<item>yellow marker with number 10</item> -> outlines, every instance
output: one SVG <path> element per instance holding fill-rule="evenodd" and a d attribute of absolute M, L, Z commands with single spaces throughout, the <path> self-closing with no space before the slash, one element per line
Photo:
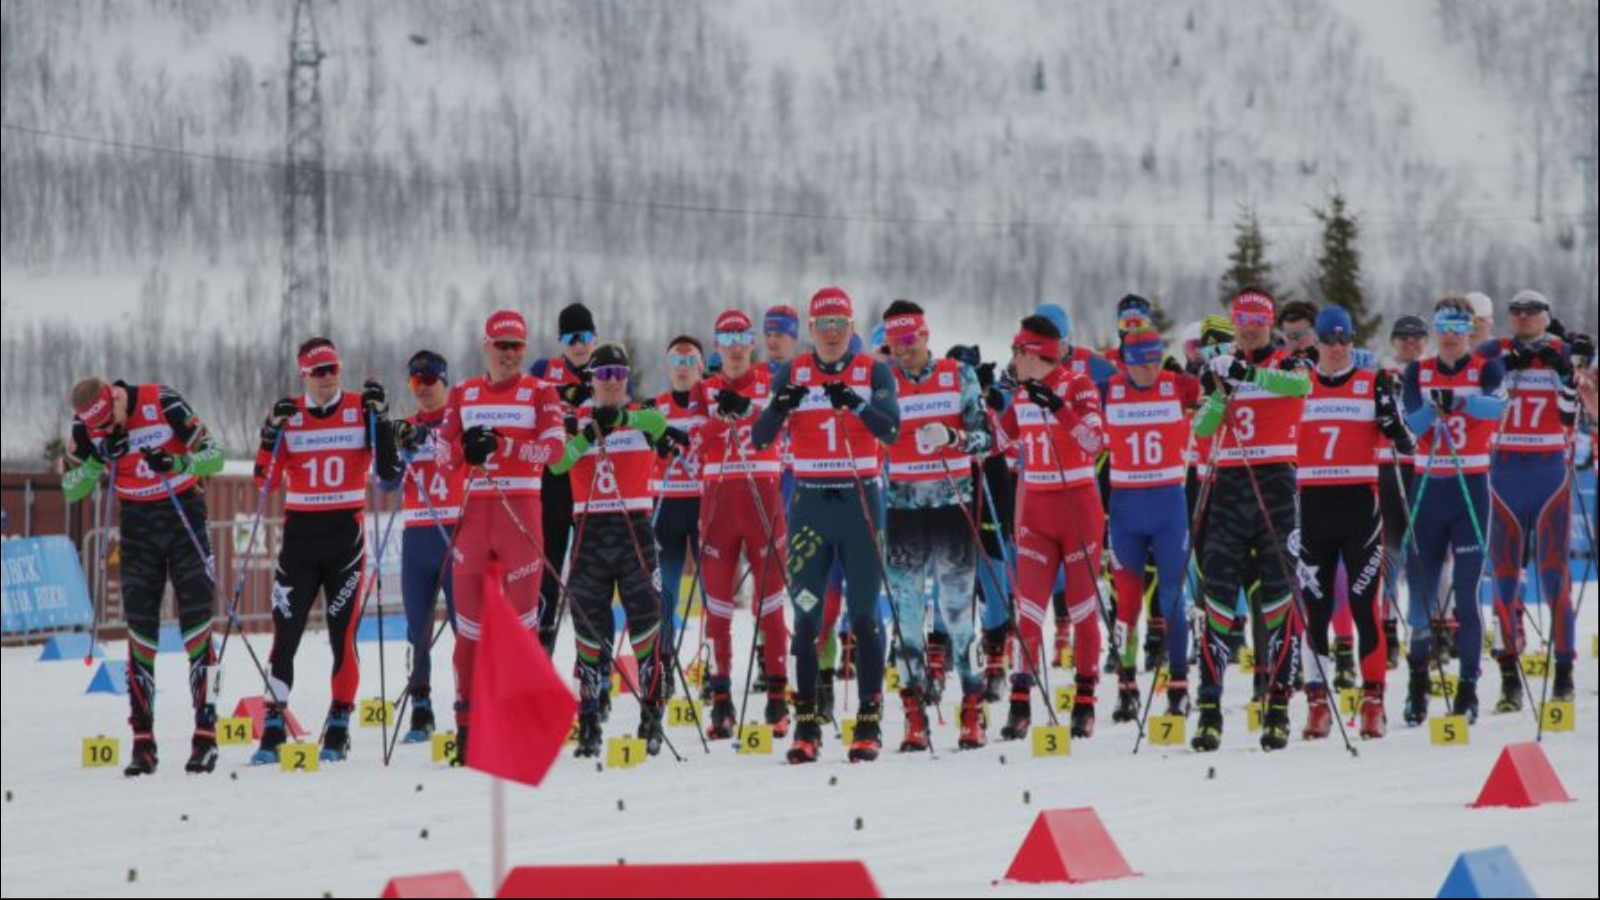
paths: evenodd
<path fill-rule="evenodd" d="M 85 738 L 82 743 L 82 767 L 87 768 L 98 768 L 115 767 L 120 761 L 120 741 L 114 738 L 101 737 Z"/>

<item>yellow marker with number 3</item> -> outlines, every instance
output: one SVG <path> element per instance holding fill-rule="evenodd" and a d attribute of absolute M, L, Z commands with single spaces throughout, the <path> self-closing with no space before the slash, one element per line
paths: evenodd
<path fill-rule="evenodd" d="M 452 732 L 436 732 L 431 737 L 432 761 L 436 764 L 454 764 L 457 750 L 456 734 Z"/>
<path fill-rule="evenodd" d="M 1575 710 L 1573 702 L 1561 701 L 1546 703 L 1541 709 L 1543 727 L 1545 731 L 1555 733 L 1567 733 L 1575 731 Z"/>
<path fill-rule="evenodd" d="M 390 723 L 393 713 L 393 703 L 383 698 L 375 698 L 361 701 L 360 706 L 360 728 L 372 728 L 387 727 Z"/>
<path fill-rule="evenodd" d="M 85 738 L 82 743 L 82 767 L 87 768 L 99 768 L 114 767 L 120 763 L 120 739 L 101 736 L 93 738 Z"/>
<path fill-rule="evenodd" d="M 738 755 L 761 756 L 770 756 L 773 752 L 773 742 L 774 738 L 772 727 L 767 725 L 747 725 L 739 732 Z"/>
<path fill-rule="evenodd" d="M 249 744 L 253 739 L 253 721 L 248 717 L 233 717 L 219 720 L 217 724 L 216 737 L 219 745 L 228 746 Z"/>
<path fill-rule="evenodd" d="M 319 770 L 319 748 L 316 744 L 306 743 L 290 743 L 282 745 L 279 749 L 279 760 L 280 770 L 286 772 L 315 772 Z"/>
<path fill-rule="evenodd" d="M 1044 726 L 1033 729 L 1032 735 L 1033 755 L 1037 758 L 1055 758 L 1071 756 L 1071 738 L 1069 730 L 1063 726 Z"/>
<path fill-rule="evenodd" d="M 642 765 L 646 757 L 645 742 L 635 737 L 622 736 L 610 739 L 607 743 L 607 768 L 620 770 L 636 768 Z"/>
<path fill-rule="evenodd" d="M 1187 741 L 1187 721 L 1185 717 L 1179 716 L 1159 716 L 1150 718 L 1148 731 L 1150 743 L 1155 746 L 1183 746 Z"/>
<path fill-rule="evenodd" d="M 1470 722 L 1464 715 L 1430 719 L 1430 738 L 1433 746 L 1466 746 L 1470 744 Z"/>

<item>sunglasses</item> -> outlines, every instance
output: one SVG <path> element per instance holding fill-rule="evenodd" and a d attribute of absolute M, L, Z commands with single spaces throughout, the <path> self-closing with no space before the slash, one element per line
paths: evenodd
<path fill-rule="evenodd" d="M 715 336 L 715 341 L 718 346 L 728 347 L 737 346 L 749 346 L 754 344 L 755 336 L 751 330 L 741 332 L 718 332 Z"/>
<path fill-rule="evenodd" d="M 440 376 L 434 373 L 421 373 L 411 375 L 409 379 L 410 388 L 414 391 L 418 391 L 425 387 L 431 387 L 440 383 L 442 380 Z"/>
<path fill-rule="evenodd" d="M 518 341 L 497 341 L 492 344 L 495 350 L 502 352 L 509 352 L 521 350 L 525 348 L 525 343 Z"/>
<path fill-rule="evenodd" d="M 824 316 L 811 319 L 811 325 L 819 331 L 844 331 L 850 328 L 852 320 L 845 316 Z"/>
<path fill-rule="evenodd" d="M 629 367 L 617 365 L 598 366 L 591 370 L 592 378 L 598 382 L 614 382 L 625 381 L 629 378 L 631 373 Z"/>
<path fill-rule="evenodd" d="M 1319 335 L 1318 340 L 1321 344 L 1329 346 L 1346 346 L 1354 344 L 1354 336 L 1347 333 L 1340 332 L 1332 335 Z"/>
<path fill-rule="evenodd" d="M 701 357 L 696 354 L 668 354 L 668 360 L 669 366 L 676 368 L 689 369 L 698 368 L 701 364 Z"/>
<path fill-rule="evenodd" d="M 1449 317 L 1435 318 L 1434 326 L 1436 331 L 1442 334 L 1469 335 L 1473 329 L 1473 322 L 1469 319 Z"/>
<path fill-rule="evenodd" d="M 1232 321 L 1236 327 L 1244 327 L 1263 328 L 1272 326 L 1274 319 L 1271 313 L 1243 312 L 1234 315 Z"/>
<path fill-rule="evenodd" d="M 1546 314 L 1550 311 L 1542 306 L 1514 305 L 1509 308 L 1509 312 L 1512 316 L 1524 318 L 1537 316 Z"/>
<path fill-rule="evenodd" d="M 561 344 L 568 346 L 573 346 L 579 344 L 585 344 L 593 342 L 596 337 L 595 332 L 591 331 L 580 331 L 561 334 L 559 339 Z"/>
<path fill-rule="evenodd" d="M 337 364 L 329 364 L 312 368 L 309 373 L 309 377 L 318 379 L 338 376 L 340 372 L 340 366 Z"/>
<path fill-rule="evenodd" d="M 1283 336 L 1287 341 L 1296 342 L 1302 341 L 1312 336 L 1313 332 L 1311 329 L 1291 329 L 1283 331 Z"/>

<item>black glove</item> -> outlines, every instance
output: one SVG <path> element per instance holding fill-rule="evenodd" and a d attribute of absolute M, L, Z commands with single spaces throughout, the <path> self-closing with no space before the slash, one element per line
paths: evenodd
<path fill-rule="evenodd" d="M 466 430 L 462 438 L 463 456 L 470 466 L 482 467 L 498 448 L 498 434 L 491 428 L 480 425 L 476 425 Z"/>
<path fill-rule="evenodd" d="M 415 453 L 426 438 L 428 430 L 424 427 L 420 428 L 409 421 L 402 420 L 393 423 L 392 427 L 396 445 L 402 450 L 408 453 Z"/>
<path fill-rule="evenodd" d="M 563 416 L 563 428 L 565 432 L 569 437 L 578 435 L 580 428 L 579 419 L 574 415 L 569 413 Z"/>
<path fill-rule="evenodd" d="M 859 409 L 864 402 L 858 394 L 846 384 L 840 381 L 831 381 L 824 386 L 824 391 L 835 410 L 844 410 L 853 412 Z"/>
<path fill-rule="evenodd" d="M 681 429 L 669 426 L 657 442 L 655 449 L 660 457 L 667 458 L 679 447 L 686 452 L 691 445 L 691 438 L 689 434 Z"/>
<path fill-rule="evenodd" d="M 983 398 L 988 407 L 995 412 L 999 413 L 1004 411 L 1006 406 L 1006 397 L 1004 393 L 999 390 L 992 389 L 983 393 Z"/>
<path fill-rule="evenodd" d="M 602 435 L 608 435 L 614 430 L 625 425 L 628 418 L 627 410 L 621 407 L 609 406 L 596 406 L 593 411 L 593 420 Z"/>
<path fill-rule="evenodd" d="M 582 405 L 592 398 L 593 392 L 589 384 L 584 383 L 564 385 L 559 391 L 562 402 L 568 406 L 576 408 Z"/>
<path fill-rule="evenodd" d="M 994 387 L 996 379 L 996 363 L 992 361 L 983 363 L 976 367 L 975 371 L 980 389 L 986 392 Z"/>
<path fill-rule="evenodd" d="M 1503 364 L 1508 371 L 1519 371 L 1528 369 L 1536 357 L 1535 352 L 1519 343 L 1513 343 L 1502 355 Z"/>
<path fill-rule="evenodd" d="M 106 458 L 110 461 L 116 460 L 128 454 L 131 449 L 129 436 L 125 428 L 116 425 L 104 439 L 103 452 Z"/>
<path fill-rule="evenodd" d="M 158 448 L 143 448 L 141 452 L 146 464 L 151 471 L 161 475 L 170 475 L 178 468 L 179 464 L 176 458 L 164 449 Z"/>
<path fill-rule="evenodd" d="M 1585 367 L 1595 359 L 1595 340 L 1593 336 L 1581 333 L 1572 335 L 1568 342 L 1572 359 L 1576 367 Z"/>
<path fill-rule="evenodd" d="M 597 426 L 592 420 L 584 424 L 581 431 L 582 436 L 588 445 L 592 447 L 599 445 L 604 439 Z"/>
<path fill-rule="evenodd" d="M 744 417 L 748 414 L 752 404 L 750 399 L 735 391 L 725 389 L 719 392 L 717 404 L 717 415 L 721 417 L 738 419 Z"/>
<path fill-rule="evenodd" d="M 809 389 L 801 385 L 789 383 L 773 397 L 772 405 L 785 414 L 796 410 L 809 394 Z"/>
<path fill-rule="evenodd" d="M 364 382 L 361 397 L 363 404 L 374 414 L 381 417 L 387 413 L 387 399 L 385 390 L 382 385 L 370 379 Z"/>
<path fill-rule="evenodd" d="M 1186 374 L 1185 367 L 1176 357 L 1168 356 L 1163 361 L 1162 366 L 1163 370 L 1176 374 Z"/>
<path fill-rule="evenodd" d="M 643 409 L 654 409 L 658 407 L 658 403 L 656 398 L 651 397 L 639 401 L 639 406 Z"/>
<path fill-rule="evenodd" d="M 1028 396 L 1032 402 L 1053 414 L 1059 412 L 1065 405 L 1064 401 L 1052 390 L 1039 381 L 1031 379 L 1022 385 Z"/>
<path fill-rule="evenodd" d="M 1447 389 L 1432 389 L 1429 393 L 1430 399 L 1439 411 L 1446 414 L 1458 412 L 1465 403 L 1464 398 L 1458 396 L 1455 390 L 1446 388 Z"/>
<path fill-rule="evenodd" d="M 1415 440 L 1409 431 L 1404 431 L 1391 440 L 1400 455 L 1405 456 L 1414 456 L 1417 449 Z"/>
<path fill-rule="evenodd" d="M 1554 372 L 1563 379 L 1570 379 L 1573 371 L 1571 361 L 1562 351 L 1552 344 L 1545 344 L 1536 352 L 1536 358 L 1548 369 Z"/>

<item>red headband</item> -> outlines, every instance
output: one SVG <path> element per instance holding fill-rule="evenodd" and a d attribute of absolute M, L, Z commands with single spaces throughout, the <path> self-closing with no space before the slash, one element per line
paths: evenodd
<path fill-rule="evenodd" d="M 827 287 L 818 291 L 813 297 L 809 306 L 809 316 L 814 319 L 831 316 L 853 317 L 853 304 L 849 296 L 841 287 Z"/>
<path fill-rule="evenodd" d="M 324 366 L 339 365 L 339 358 L 336 348 L 327 344 L 321 344 L 299 355 L 298 360 L 301 376 L 309 376 L 316 369 Z"/>
<path fill-rule="evenodd" d="M 929 332 L 924 315 L 912 313 L 892 317 L 885 321 L 885 335 L 892 342 L 902 344 L 911 344 L 918 338 L 927 336 Z"/>
<path fill-rule="evenodd" d="M 100 390 L 89 404 L 76 411 L 80 419 L 91 429 L 99 428 L 107 423 L 112 416 L 114 401 L 114 396 L 111 384 L 103 383 Z"/>
<path fill-rule="evenodd" d="M 1057 338 L 1052 338 L 1022 329 L 1013 340 L 1013 346 L 1032 352 L 1047 359 L 1059 360 L 1061 356 L 1061 341 Z"/>

